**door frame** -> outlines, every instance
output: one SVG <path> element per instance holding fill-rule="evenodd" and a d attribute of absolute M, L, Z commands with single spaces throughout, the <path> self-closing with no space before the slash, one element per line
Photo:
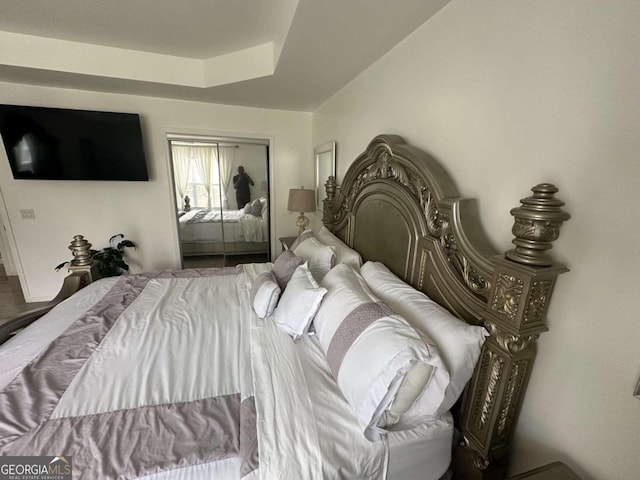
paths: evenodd
<path fill-rule="evenodd" d="M 8 276 L 19 276 L 22 287 L 22 276 L 18 273 L 22 270 L 19 258 L 11 224 L 9 219 L 8 212 L 1 186 L 0 187 L 0 254 L 2 257 L 5 270 Z"/>

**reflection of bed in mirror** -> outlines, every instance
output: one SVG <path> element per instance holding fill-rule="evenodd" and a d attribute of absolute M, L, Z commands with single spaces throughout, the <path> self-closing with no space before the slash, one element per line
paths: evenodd
<path fill-rule="evenodd" d="M 268 251 L 268 210 L 266 198 L 262 197 L 247 205 L 244 209 L 236 210 L 222 210 L 218 209 L 210 210 L 202 209 L 189 211 L 179 217 L 179 232 L 182 251 L 183 256 L 246 253 L 262 253 Z"/>

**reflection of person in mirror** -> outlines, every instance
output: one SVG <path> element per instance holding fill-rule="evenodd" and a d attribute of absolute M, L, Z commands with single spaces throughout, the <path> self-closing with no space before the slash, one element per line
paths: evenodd
<path fill-rule="evenodd" d="M 246 173 L 243 166 L 238 166 L 238 175 L 233 176 L 233 186 L 236 191 L 237 208 L 242 209 L 250 200 L 250 190 L 249 185 L 254 186 L 254 183 L 250 176 Z"/>

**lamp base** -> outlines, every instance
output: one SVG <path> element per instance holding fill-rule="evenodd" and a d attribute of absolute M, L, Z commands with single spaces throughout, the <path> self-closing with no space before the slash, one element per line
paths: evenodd
<path fill-rule="evenodd" d="M 305 217 L 303 212 L 301 212 L 299 217 L 297 218 L 296 225 L 298 228 L 298 235 L 302 234 L 304 230 L 308 229 L 309 225 L 309 220 L 306 216 Z"/>

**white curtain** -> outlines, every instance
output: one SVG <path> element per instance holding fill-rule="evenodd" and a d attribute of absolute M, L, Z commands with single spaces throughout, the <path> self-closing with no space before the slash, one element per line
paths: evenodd
<path fill-rule="evenodd" d="M 174 176 L 176 188 L 178 195 L 178 209 L 181 209 L 183 204 L 186 193 L 189 180 L 189 176 L 191 157 L 191 147 L 189 146 L 171 144 L 174 169 Z"/>
<path fill-rule="evenodd" d="M 217 163 L 214 155 L 215 147 L 207 146 L 194 146 L 192 149 L 192 157 L 198 173 L 202 180 L 205 189 L 207 193 L 207 209 L 211 211 L 212 203 L 211 199 L 212 189 L 212 183 L 214 180 L 214 172 L 216 177 L 218 176 L 217 167 Z"/>
<path fill-rule="evenodd" d="M 218 159 L 220 177 L 220 181 L 222 200 L 223 208 L 227 209 L 228 205 L 227 192 L 230 185 L 233 173 L 233 167 L 236 148 L 234 147 L 220 147 L 219 145 L 218 150 L 219 154 Z"/>

